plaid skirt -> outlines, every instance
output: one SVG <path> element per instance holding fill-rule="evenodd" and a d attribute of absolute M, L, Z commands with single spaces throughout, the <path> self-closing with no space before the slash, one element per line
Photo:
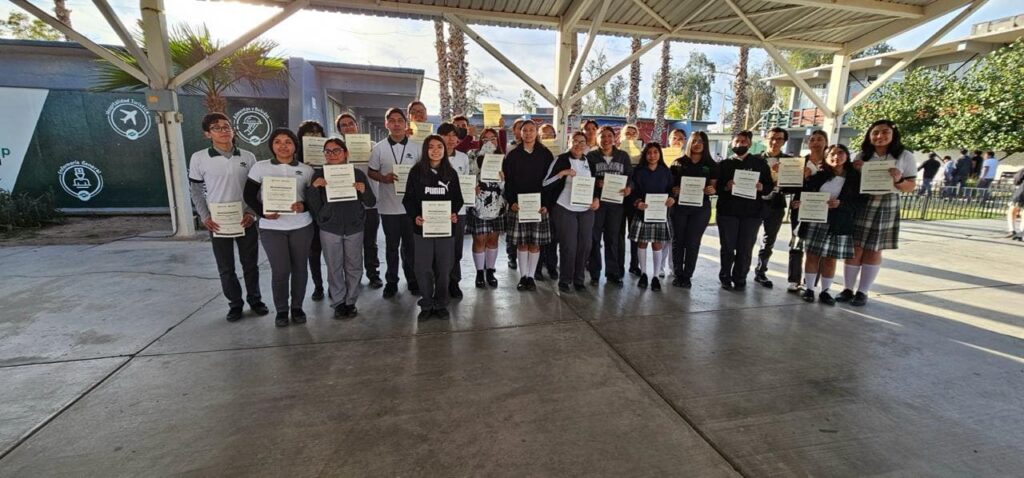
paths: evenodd
<path fill-rule="evenodd" d="M 855 245 L 867 250 L 881 250 L 898 248 L 899 227 L 900 219 L 900 200 L 898 194 L 890 193 L 891 194 L 875 195 L 871 196 L 864 207 L 857 212 L 855 219 L 855 226 L 853 239 Z"/>
<path fill-rule="evenodd" d="M 629 239 L 636 242 L 651 243 L 655 242 L 660 243 L 670 242 L 672 239 L 672 231 L 669 222 L 661 223 L 649 223 L 645 222 L 639 218 L 631 222 L 629 231 Z"/>
<path fill-rule="evenodd" d="M 829 225 L 824 223 L 806 223 L 805 229 L 801 231 L 799 244 L 805 252 L 822 257 L 841 259 L 848 259 L 854 257 L 854 245 L 852 236 L 848 235 L 836 235 L 829 232 Z"/>
<path fill-rule="evenodd" d="M 510 244 L 518 246 L 522 244 L 539 245 L 546 245 L 552 242 L 552 238 L 549 215 L 545 214 L 541 216 L 541 221 L 533 223 L 518 223 L 518 214 L 513 211 L 506 215 L 508 222 L 508 234 L 507 238 Z"/>
<path fill-rule="evenodd" d="M 501 215 L 494 219 L 483 219 L 479 218 L 470 212 L 467 216 L 467 232 L 474 235 L 483 235 L 493 233 L 501 233 L 506 231 L 507 227 L 506 215 Z"/>

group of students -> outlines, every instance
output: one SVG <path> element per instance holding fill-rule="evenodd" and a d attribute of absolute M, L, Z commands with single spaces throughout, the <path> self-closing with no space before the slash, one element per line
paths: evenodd
<path fill-rule="evenodd" d="M 330 202 L 323 169 L 302 162 L 302 136 L 326 136 L 323 126 L 313 120 L 301 123 L 297 134 L 283 127 L 273 131 L 269 140 L 271 158 L 257 162 L 252 153 L 234 147 L 231 123 L 223 113 L 207 114 L 201 126 L 212 147 L 193 154 L 189 167 L 193 200 L 201 220 L 209 231 L 224 293 L 229 302 L 228 322 L 242 319 L 242 289 L 235 273 L 234 246 L 242 263 L 247 302 L 258 316 L 270 313 L 259 292 L 257 241 L 262 243 L 270 264 L 276 326 L 305 323 L 303 303 L 310 271 L 314 282 L 313 301 L 325 298 L 320 254 L 327 264 L 327 290 L 336 319 L 354 317 L 363 273 L 389 299 L 398 293 L 399 271 L 403 272 L 410 293 L 420 296 L 418 320 L 447 319 L 450 298 L 459 299 L 464 234 L 471 234 L 476 288 L 498 287 L 495 271 L 501 233 L 506 234 L 509 269 L 519 269 L 518 291 L 534 291 L 546 267 L 561 293 L 584 290 L 587 272 L 592 286 L 598 284 L 602 271 L 608 283 L 623 284 L 627 237 L 632 257 L 629 269 L 642 289 L 660 290 L 659 273 L 669 261 L 675 287 L 690 288 L 715 195 L 721 253 L 719 279 L 724 290 L 744 290 L 759 230 L 765 227 L 754 282 L 773 287 L 765 272 L 788 207 L 795 236 L 790 248 L 789 289 L 813 303 L 819 278 L 821 303 L 849 302 L 863 306 L 880 267 L 883 250 L 897 247 L 899 227 L 898 194 L 860 195 L 859 169 L 865 161 L 893 159 L 897 166 L 890 170 L 896 191 L 913 191 L 917 165 L 900 142 L 898 127 L 887 120 L 871 125 L 856 156 L 840 143 L 829 146 L 826 134 L 818 130 L 809 137 L 803 188 L 778 188 L 776 178 L 788 132 L 778 127 L 769 132 L 769 150 L 763 155 L 749 153 L 752 135 L 748 130 L 733 133 L 730 156 L 720 162 L 713 161 L 706 133 L 672 130 L 669 145 L 682 151 L 679 158 L 666 158 L 661 144 L 650 141 L 632 158 L 622 142 L 639 140 L 639 128 L 627 124 L 617 137 L 613 128 L 588 120 L 565 143 L 564 152 L 552 151 L 555 128 L 521 119 L 512 124 L 513 141 L 507 141 L 504 125 L 477 134 L 463 115 L 441 125 L 420 144 L 410 137 L 409 121 L 426 122 L 426 107 L 417 100 L 406 109 L 390 108 L 384 117 L 389 136 L 372 147 L 367 164 L 355 167 L 356 201 Z M 264 213 L 262 184 L 269 176 L 295 179 L 297 197 L 290 214 Z M 212 218 L 210 205 L 241 201 L 243 209 L 241 237 L 215 237 L 220 227 Z M 447 201 L 450 206 L 451 236 L 424 236 L 424 201 Z M 800 192 L 828 192 L 828 223 L 799 223 Z M 704 178 L 701 205 L 678 204 L 682 177 Z M 736 171 L 755 171 L 758 178 L 755 199 L 732 194 Z M 323 149 L 326 164 L 345 164 L 349 158 L 344 138 L 326 139 Z M 498 181 L 482 181 L 479 173 L 488 154 L 503 155 Z M 520 220 L 520 195 L 540 195 L 539 219 Z M 594 178 L 590 202 L 572 198 L 573 182 L 580 178 Z M 339 114 L 335 126 L 342 136 L 359 133 L 358 123 L 352 113 Z M 845 289 L 834 298 L 829 293 L 838 259 L 845 260 Z M 667 217 L 647 220 L 649 193 L 664 201 Z M 476 175 L 473 201 L 464 201 L 459 176 Z M 376 236 L 383 226 L 386 270 L 381 281 Z M 623 175 L 626 184 L 617 191 L 604 192 L 606 175 Z"/>

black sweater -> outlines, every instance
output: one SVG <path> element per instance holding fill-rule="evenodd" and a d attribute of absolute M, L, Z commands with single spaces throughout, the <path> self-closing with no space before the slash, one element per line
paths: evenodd
<path fill-rule="evenodd" d="M 364 191 L 357 194 L 358 201 L 328 202 L 327 197 L 326 187 L 309 186 L 306 191 L 306 202 L 313 217 L 320 229 L 338 235 L 346 236 L 364 231 L 365 209 L 375 207 L 376 199 L 369 185 L 367 177 L 360 169 L 354 169 L 356 182 L 364 184 Z M 311 183 L 325 176 L 322 167 L 315 170 Z"/>
<path fill-rule="evenodd" d="M 407 215 L 415 221 L 415 217 L 422 216 L 422 201 L 451 201 L 451 212 L 457 214 L 463 205 L 463 201 L 458 177 L 454 170 L 449 170 L 447 174 L 429 168 L 425 159 L 412 168 L 408 176 L 406 191 L 402 200 Z M 422 226 L 414 225 L 416 235 L 422 235 Z"/>
<path fill-rule="evenodd" d="M 711 180 L 717 180 L 719 176 L 719 165 L 709 158 L 702 158 L 696 164 L 688 156 L 684 156 L 675 160 L 670 168 L 673 176 L 673 187 L 680 186 L 682 177 L 701 177 L 705 178 L 705 187 L 709 186 Z M 705 193 L 704 198 L 704 205 L 699 207 L 710 207 L 710 198 Z M 678 204 L 674 207 L 685 208 L 697 208 L 697 206 L 687 206 Z M 720 189 L 722 185 L 719 182 L 717 186 Z M 677 199 L 679 195 L 675 195 Z"/>
<path fill-rule="evenodd" d="M 509 204 L 518 203 L 518 195 L 522 193 L 543 193 L 543 182 L 546 177 L 550 166 L 554 159 L 552 153 L 538 141 L 534 146 L 532 153 L 528 153 L 520 143 L 507 154 L 501 167 L 505 177 L 504 196 Z"/>
<path fill-rule="evenodd" d="M 774 184 L 769 166 L 765 160 L 759 155 L 749 154 L 743 159 L 729 158 L 719 163 L 719 168 L 717 214 L 721 216 L 750 217 L 759 217 L 764 215 L 764 199 L 771 194 Z M 757 199 L 750 199 L 734 196 L 731 189 L 727 187 L 728 183 L 733 180 L 736 170 L 758 171 L 760 175 L 759 181 L 763 187 L 757 194 Z"/>
<path fill-rule="evenodd" d="M 845 168 L 845 181 L 840 193 L 837 198 L 840 202 L 839 206 L 828 210 L 828 217 L 829 233 L 836 235 L 850 235 L 854 233 L 856 212 L 863 207 L 870 196 L 859 194 L 861 177 L 860 172 L 849 166 Z M 803 191 L 812 192 L 819 192 L 821 187 L 836 176 L 828 166 L 806 179 Z M 802 223 L 799 230 L 800 237 L 805 237 L 807 223 Z M 798 194 L 794 199 L 800 199 Z"/>
<path fill-rule="evenodd" d="M 545 187 L 542 199 L 543 205 L 550 210 L 553 208 L 565 187 L 567 181 L 567 177 L 559 177 L 557 180 Z M 564 152 L 557 157 L 551 166 L 547 178 L 549 179 L 556 176 L 561 172 L 572 168 L 570 161 L 571 156 L 569 152 Z M 600 199 L 600 194 L 595 186 L 593 195 L 594 199 Z M 585 154 L 580 160 L 586 161 Z M 587 161 L 587 167 L 591 167 L 589 161 Z M 591 173 L 593 176 L 593 171 L 591 168 Z"/>

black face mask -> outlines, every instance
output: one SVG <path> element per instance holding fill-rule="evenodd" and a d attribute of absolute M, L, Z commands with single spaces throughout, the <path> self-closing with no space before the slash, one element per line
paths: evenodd
<path fill-rule="evenodd" d="M 745 146 L 736 146 L 731 149 L 734 154 L 738 156 L 741 156 L 747 153 L 749 149 L 749 147 Z"/>
<path fill-rule="evenodd" d="M 455 129 L 457 135 L 460 140 L 465 139 L 465 138 L 468 134 L 468 130 L 465 128 L 456 128 L 456 131 Z"/>

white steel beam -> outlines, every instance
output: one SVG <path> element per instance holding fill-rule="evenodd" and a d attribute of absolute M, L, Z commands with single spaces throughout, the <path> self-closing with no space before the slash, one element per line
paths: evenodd
<path fill-rule="evenodd" d="M 822 129 L 828 134 L 831 142 L 836 144 L 841 143 L 840 136 L 843 115 L 845 111 L 845 104 L 850 74 L 850 55 L 844 52 L 834 54 L 830 79 L 828 85 L 827 104 L 834 114 L 825 118 Z"/>
<path fill-rule="evenodd" d="M 892 22 L 893 18 L 880 18 L 869 20 L 859 20 L 854 22 L 848 21 L 843 22 L 812 29 L 802 29 L 791 26 L 774 33 L 767 37 L 768 41 L 773 41 L 790 38 L 833 32 L 837 30 L 847 30 L 853 28 L 860 28 L 879 23 Z"/>
<path fill-rule="evenodd" d="M 129 54 L 136 59 L 141 70 L 150 78 L 154 77 L 154 67 L 133 37 L 128 31 L 107 0 L 93 0 L 94 4 L 106 20 L 111 27 L 122 41 Z"/>
<path fill-rule="evenodd" d="M 698 29 L 704 27 L 726 22 L 730 22 L 740 20 L 739 16 L 735 15 L 731 16 L 714 18 L 692 23 L 684 22 L 684 25 L 691 29 Z M 763 10 L 755 12 L 745 13 L 748 18 L 756 18 L 761 16 L 787 12 L 806 8 L 808 7 L 797 5 L 790 5 L 776 8 Z M 701 11 L 716 2 L 707 2 L 697 10 Z M 694 17 L 697 15 L 690 15 Z"/>
<path fill-rule="evenodd" d="M 842 49 L 852 54 L 871 46 L 879 42 L 904 32 L 949 13 L 970 3 L 970 0 L 937 0 L 924 7 L 924 16 L 917 19 L 898 19 L 858 38 L 847 42 L 843 45 Z"/>
<path fill-rule="evenodd" d="M 561 15 L 560 27 L 565 28 L 574 29 L 583 17 L 587 11 L 589 11 L 595 0 L 574 0 Z M 505 15 L 499 13 L 498 16 Z"/>
<path fill-rule="evenodd" d="M 568 82 L 564 86 L 561 91 L 561 98 L 564 99 L 568 97 L 580 73 L 595 40 L 601 24 L 607 12 L 611 0 L 603 0 L 598 16 L 594 18 L 588 33 L 587 39 L 582 50 L 579 52 L 568 78 Z"/>
<path fill-rule="evenodd" d="M 712 2 L 704 2 L 701 6 L 697 8 L 678 25 L 676 29 L 685 27 L 689 26 L 694 29 L 690 22 L 694 19 L 701 14 L 709 7 L 714 4 Z"/>
<path fill-rule="evenodd" d="M 633 0 L 633 2 L 659 23 L 668 30 L 675 28 L 670 24 L 659 14 L 652 8 L 646 4 L 645 0 Z"/>
<path fill-rule="evenodd" d="M 581 88 L 578 92 L 570 97 L 567 101 L 568 104 L 572 104 L 596 88 L 602 85 L 624 68 L 656 46 L 669 38 L 672 34 L 664 34 L 650 41 L 645 44 L 636 52 L 627 57 L 617 64 L 613 66 L 600 76 Z"/>
<path fill-rule="evenodd" d="M 920 18 L 925 15 L 923 7 L 919 6 L 875 0 L 765 0 L 774 3 L 805 6 L 825 9 L 846 11 L 903 18 Z"/>

